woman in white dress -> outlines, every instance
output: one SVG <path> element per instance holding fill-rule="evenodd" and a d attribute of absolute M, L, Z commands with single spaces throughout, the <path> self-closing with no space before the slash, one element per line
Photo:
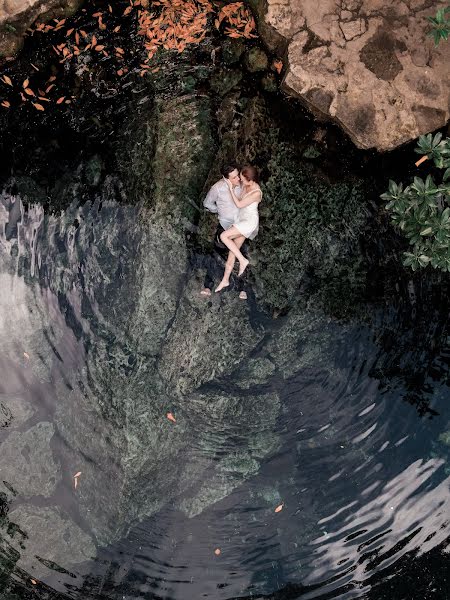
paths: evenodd
<path fill-rule="evenodd" d="M 219 285 L 215 291 L 218 292 L 229 285 L 229 279 L 233 269 L 236 258 L 239 260 L 239 276 L 243 274 L 249 262 L 239 250 L 246 239 L 254 239 L 258 233 L 259 221 L 258 206 L 262 199 L 262 192 L 257 182 L 258 178 L 256 168 L 251 166 L 247 166 L 242 169 L 240 174 L 242 183 L 242 194 L 240 199 L 234 194 L 233 187 L 229 184 L 230 192 L 234 202 L 240 210 L 238 218 L 232 227 L 223 232 L 220 237 L 222 241 L 230 250 L 226 264 L 223 278 Z"/>

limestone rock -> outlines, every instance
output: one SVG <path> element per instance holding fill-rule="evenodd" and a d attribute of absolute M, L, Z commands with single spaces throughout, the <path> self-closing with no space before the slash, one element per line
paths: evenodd
<path fill-rule="evenodd" d="M 73 14 L 82 3 L 82 0 L 1 0 L 0 5 L 0 56 L 13 56 L 22 45 L 22 38 L 27 28 L 38 18 L 44 21 L 54 17 L 64 17 Z"/>
<path fill-rule="evenodd" d="M 248 306 L 239 299 L 237 294 L 231 295 L 213 296 L 209 304 L 199 293 L 202 285 L 201 280 L 191 279 L 185 290 L 172 325 L 162 347 L 162 357 L 159 363 L 159 371 L 173 392 L 185 395 L 206 382 L 231 372 L 240 362 L 257 344 L 263 338 L 263 332 L 252 328 L 248 316 Z M 230 336 L 229 331 L 240 331 L 239 336 Z"/>
<path fill-rule="evenodd" d="M 95 557 L 96 549 L 90 537 L 82 530 L 57 507 L 39 507 L 28 505 L 22 505 L 9 513 L 8 518 L 18 528 L 9 528 L 9 532 L 14 532 L 10 545 L 19 552 L 20 556 L 17 562 L 17 566 L 25 570 L 31 576 L 42 578 L 56 570 L 63 572 L 77 564 Z"/>
<path fill-rule="evenodd" d="M 29 419 L 34 413 L 33 405 L 24 398 L 18 395 L 0 394 L 0 428 L 7 427 L 11 429 L 15 429 L 19 427 Z"/>
<path fill-rule="evenodd" d="M 23 497 L 41 496 L 48 497 L 54 492 L 60 476 L 60 470 L 53 458 L 50 441 L 54 433 L 54 427 L 51 423 L 41 422 L 24 433 L 12 432 L 0 446 L 0 469 L 1 479 L 9 484 Z"/>
<path fill-rule="evenodd" d="M 388 0 L 353 0 L 342 4 L 329 0 L 318 3 L 314 0 L 253 0 L 252 4 L 263 22 L 261 33 L 271 48 L 286 51 L 288 63 L 283 86 L 285 91 L 299 98 L 319 119 L 336 121 L 348 134 L 357 146 L 364 149 L 375 148 L 380 151 L 391 150 L 423 134 L 444 126 L 449 119 L 450 91 L 450 52 L 445 41 L 436 48 L 428 33 L 428 19 L 438 8 L 446 6 L 446 2 L 412 4 L 403 2 L 393 4 Z"/>

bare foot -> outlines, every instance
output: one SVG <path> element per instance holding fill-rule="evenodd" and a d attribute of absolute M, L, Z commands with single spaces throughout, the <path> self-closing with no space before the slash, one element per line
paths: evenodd
<path fill-rule="evenodd" d="M 222 289 L 229 286 L 229 282 L 225 282 L 221 281 L 217 288 L 215 290 L 216 293 L 220 292 Z"/>
<path fill-rule="evenodd" d="M 241 291 L 239 295 L 239 298 L 242 300 L 247 300 L 247 293 L 245 291 Z"/>
<path fill-rule="evenodd" d="M 242 275 L 249 264 L 249 260 L 245 259 L 241 262 L 240 261 L 240 266 L 238 275 L 240 276 Z"/>
<path fill-rule="evenodd" d="M 203 288 L 200 293 L 201 295 L 206 296 L 211 296 L 211 290 L 208 288 Z"/>

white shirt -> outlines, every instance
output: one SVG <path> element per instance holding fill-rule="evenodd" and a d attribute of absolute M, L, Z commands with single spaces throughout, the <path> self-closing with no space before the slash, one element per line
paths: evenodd
<path fill-rule="evenodd" d="M 203 203 L 204 207 L 209 211 L 213 213 L 218 213 L 219 221 L 224 230 L 228 229 L 237 221 L 239 213 L 239 209 L 235 204 L 233 200 L 226 180 L 223 178 L 211 187 Z M 234 191 L 235 195 L 239 198 L 241 194 L 241 186 L 235 186 Z"/>

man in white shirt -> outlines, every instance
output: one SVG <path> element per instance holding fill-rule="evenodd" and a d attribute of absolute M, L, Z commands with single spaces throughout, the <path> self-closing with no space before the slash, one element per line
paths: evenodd
<path fill-rule="evenodd" d="M 241 193 L 240 179 L 238 166 L 234 163 L 230 163 L 223 166 L 221 170 L 222 178 L 211 187 L 203 203 L 204 207 L 209 211 L 218 215 L 219 224 L 216 232 L 214 241 L 216 248 L 225 248 L 220 239 L 220 235 L 222 231 L 228 229 L 236 222 L 239 212 L 239 208 L 235 205 L 228 187 L 227 179 L 233 184 L 235 196 L 240 197 Z M 208 267 L 203 290 L 202 288 L 201 295 L 210 296 L 212 287 L 214 283 L 214 272 L 218 270 L 217 267 L 223 270 L 223 266 L 218 264 L 218 260 L 212 259 Z M 244 300 L 243 293 L 241 290 L 241 296 Z"/>
<path fill-rule="evenodd" d="M 239 213 L 239 209 L 235 204 L 231 196 L 227 182 L 227 178 L 232 183 L 236 196 L 239 197 L 241 193 L 239 171 L 235 164 L 224 165 L 221 170 L 222 178 L 211 187 L 203 203 L 204 207 L 210 212 L 218 214 L 219 223 L 223 230 L 229 229 L 236 221 Z"/>

